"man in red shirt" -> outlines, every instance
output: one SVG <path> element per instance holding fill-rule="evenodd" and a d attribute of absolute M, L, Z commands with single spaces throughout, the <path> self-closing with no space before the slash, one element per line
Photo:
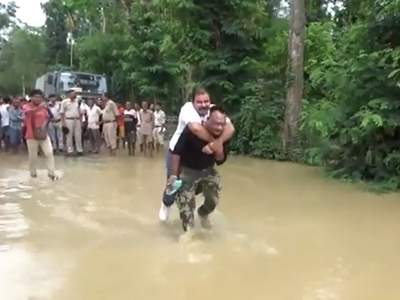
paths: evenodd
<path fill-rule="evenodd" d="M 48 135 L 47 126 L 49 119 L 48 110 L 44 101 L 43 100 L 43 91 L 35 89 L 29 93 L 30 102 L 24 106 L 26 131 L 25 135 L 29 156 L 29 168 L 32 179 L 37 177 L 37 162 L 38 150 L 41 149 L 45 157 L 48 171 L 48 177 L 53 181 L 59 179 L 55 174 L 54 158 L 53 153 L 53 148 L 50 139 Z"/>

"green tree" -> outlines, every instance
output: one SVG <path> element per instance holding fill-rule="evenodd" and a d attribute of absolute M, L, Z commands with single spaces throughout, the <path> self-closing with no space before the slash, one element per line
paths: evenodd
<path fill-rule="evenodd" d="M 183 102 L 187 101 L 194 85 L 201 84 L 208 88 L 214 101 L 226 107 L 236 126 L 236 132 L 231 148 L 236 153 L 280 160 L 286 159 L 322 166 L 333 176 L 377 182 L 389 188 L 398 188 L 400 184 L 399 169 L 399 86 L 399 6 L 396 1 L 324 0 L 291 1 L 292 6 L 281 0 L 204 1 L 178 0 L 135 1 L 131 0 L 101 1 L 79 0 L 51 0 L 47 6 L 48 28 L 44 35 L 48 69 L 57 63 L 68 64 L 68 48 L 65 40 L 68 29 L 73 31 L 76 42 L 75 67 L 80 70 L 106 74 L 110 79 L 110 87 L 116 98 L 122 100 L 138 100 L 162 101 L 168 113 L 176 114 Z M 304 9 L 297 19 L 292 13 L 299 2 Z M 288 41 L 296 41 L 295 46 L 288 49 Z"/>
<path fill-rule="evenodd" d="M 67 35 L 68 31 L 66 26 L 68 17 L 68 11 L 64 5 L 60 1 L 56 0 L 50 0 L 41 5 L 46 16 L 45 27 L 45 45 L 47 61 L 47 65 L 69 65 L 69 48 L 67 44 Z"/>
<path fill-rule="evenodd" d="M 43 37 L 40 31 L 28 27 L 26 28 L 15 28 L 10 33 L 7 42 L 4 44 L 0 53 L 0 89 L 5 92 L 13 94 L 26 94 L 28 89 L 33 88 L 35 83 L 36 77 L 40 75 L 46 70 L 45 59 L 45 53 Z"/>

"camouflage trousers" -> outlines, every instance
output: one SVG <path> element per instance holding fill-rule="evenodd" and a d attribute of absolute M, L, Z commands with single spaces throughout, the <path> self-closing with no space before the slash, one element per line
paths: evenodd
<path fill-rule="evenodd" d="M 212 213 L 216 207 L 219 201 L 220 189 L 220 175 L 216 169 L 212 167 L 201 171 L 182 167 L 180 177 L 183 182 L 181 189 L 177 192 L 175 201 L 179 210 L 183 228 L 186 232 L 190 228 L 194 228 L 194 215 L 196 207 L 196 203 L 195 200 L 196 194 L 203 193 L 204 197 L 204 203 L 199 207 L 197 212 L 200 217 L 205 217 Z"/>

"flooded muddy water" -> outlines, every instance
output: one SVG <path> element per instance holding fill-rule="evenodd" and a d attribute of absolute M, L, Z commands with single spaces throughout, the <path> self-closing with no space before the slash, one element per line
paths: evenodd
<path fill-rule="evenodd" d="M 84 157 L 75 159 L 57 158 L 57 167 L 62 178 L 57 182 L 48 181 L 44 170 L 40 170 L 38 179 L 30 179 L 24 158 L 2 155 L 0 166 L 0 300 L 154 300 L 223 300 L 400 300 L 400 196 L 396 194 L 380 196 L 363 192 L 355 187 L 323 178 L 317 169 L 297 165 L 243 158 L 231 158 L 221 169 L 223 184 L 220 206 L 212 218 L 214 229 L 212 233 L 197 232 L 192 239 L 180 239 L 181 229 L 175 205 L 169 221 L 163 225 L 158 219 L 161 194 L 165 181 L 164 163 L 161 158 L 152 160 L 139 157 L 96 158 Z"/>

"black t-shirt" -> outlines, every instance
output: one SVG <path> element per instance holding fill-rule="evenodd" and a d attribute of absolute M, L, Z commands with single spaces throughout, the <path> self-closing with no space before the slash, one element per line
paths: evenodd
<path fill-rule="evenodd" d="M 134 115 L 130 114 L 124 114 L 123 117 L 124 121 L 125 131 L 129 132 L 136 131 L 136 126 L 138 122 L 138 120 Z"/>
<path fill-rule="evenodd" d="M 176 145 L 172 153 L 180 156 L 180 165 L 188 168 L 198 170 L 202 170 L 214 166 L 215 162 L 219 165 L 223 164 L 226 160 L 228 152 L 228 142 L 224 143 L 223 147 L 224 149 L 224 159 L 221 161 L 216 161 L 213 154 L 210 155 L 202 152 L 203 147 L 204 147 L 209 143 L 202 140 L 190 131 L 188 127 L 186 127 L 180 136 Z"/>

